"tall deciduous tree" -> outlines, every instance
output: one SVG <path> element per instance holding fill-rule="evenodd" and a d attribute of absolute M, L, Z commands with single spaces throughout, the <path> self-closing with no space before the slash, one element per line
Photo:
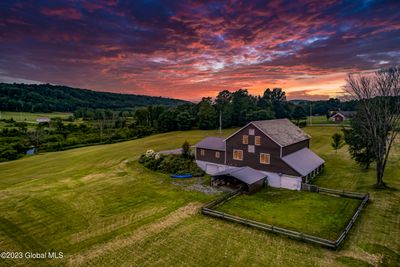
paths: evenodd
<path fill-rule="evenodd" d="M 349 75 L 347 79 L 347 83 L 345 87 L 346 92 L 354 99 L 359 100 L 360 108 L 364 115 L 359 122 L 361 128 L 370 143 L 373 152 L 375 156 L 376 166 L 376 186 L 379 188 L 385 188 L 384 177 L 384 173 L 391 149 L 399 131 L 400 115 L 400 67 L 392 68 L 378 71 L 373 74 L 367 74 Z"/>
<path fill-rule="evenodd" d="M 222 124 L 222 128 L 224 128 L 232 126 L 232 93 L 227 90 L 224 90 L 220 92 L 219 93 L 215 99 L 215 103 L 217 110 L 219 114 L 217 115 L 221 117 L 220 119 Z"/>
<path fill-rule="evenodd" d="M 193 118 L 191 114 L 187 111 L 181 111 L 183 112 L 179 112 L 176 119 L 177 121 L 177 125 L 179 130 L 190 130 L 192 126 Z"/>
<path fill-rule="evenodd" d="M 248 113 L 255 109 L 255 98 L 254 98 L 248 93 L 247 89 L 240 89 L 232 93 L 232 124 L 236 126 L 241 126 L 245 125 L 248 121 L 247 119 Z"/>
<path fill-rule="evenodd" d="M 293 111 L 292 113 L 292 117 L 297 123 L 298 125 L 300 121 L 301 120 L 305 120 L 307 115 L 307 114 L 305 110 L 302 106 L 296 106 Z"/>
<path fill-rule="evenodd" d="M 261 106 L 271 106 L 273 111 L 275 114 L 276 118 L 285 118 L 289 117 L 290 113 L 289 112 L 289 107 L 286 101 L 286 95 L 284 91 L 280 88 L 275 88 L 271 90 L 271 89 L 267 88 L 264 92 L 264 93 L 260 100 Z"/>
<path fill-rule="evenodd" d="M 211 97 L 203 97 L 202 101 L 199 104 L 198 121 L 200 130 L 201 129 L 215 129 L 217 124 L 217 115 L 216 111 L 213 106 Z"/>
<path fill-rule="evenodd" d="M 161 114 L 159 118 L 158 129 L 162 132 L 166 132 L 175 130 L 178 128 L 177 125 L 177 113 L 175 109 L 167 109 Z"/>

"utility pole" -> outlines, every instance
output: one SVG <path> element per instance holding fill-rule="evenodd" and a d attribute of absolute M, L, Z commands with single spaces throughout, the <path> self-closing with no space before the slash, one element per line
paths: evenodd
<path fill-rule="evenodd" d="M 310 121 L 310 127 L 312 124 L 312 109 L 311 100 L 310 102 L 310 117 L 309 115 Z"/>
<path fill-rule="evenodd" d="M 222 134 L 222 109 L 220 109 L 219 116 L 219 133 Z"/>

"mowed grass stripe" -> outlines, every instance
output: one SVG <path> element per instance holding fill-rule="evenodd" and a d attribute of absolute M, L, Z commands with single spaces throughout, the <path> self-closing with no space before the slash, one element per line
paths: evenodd
<path fill-rule="evenodd" d="M 0 164 L 0 217 L 8 221 L 1 220 L 0 250 L 47 250 L 64 251 L 65 258 L 59 261 L 5 260 L 0 265 L 41 266 L 74 265 L 68 263 L 69 258 L 83 253 L 130 235 L 142 227 L 156 223 L 175 211 L 193 202 L 204 203 L 214 198 L 198 192 L 188 191 L 172 184 L 168 176 L 146 170 L 136 162 L 139 155 L 148 149 L 160 150 L 177 148 L 187 139 L 192 145 L 206 136 L 218 136 L 217 131 L 190 131 L 161 134 L 122 143 L 89 147 L 39 155 Z M 361 170 L 349 157 L 345 146 L 336 153 L 330 146 L 330 137 L 340 127 L 312 127 L 304 129 L 312 136 L 311 148 L 325 160 L 327 165 L 325 172 L 315 181 L 319 186 L 371 193 L 372 200 L 355 225 L 341 250 L 332 251 L 240 225 L 196 214 L 184 218 L 175 225 L 153 233 L 134 243 L 92 259 L 83 265 L 102 266 L 124 265 L 129 266 L 225 266 L 230 265 L 245 266 L 356 266 L 363 264 L 394 266 L 400 249 L 399 209 L 400 195 L 400 170 L 397 165 L 400 160 L 400 146 L 396 146 L 387 167 L 386 181 L 392 189 L 384 191 L 374 189 L 374 167 L 367 171 Z M 60 213 L 38 208 L 47 202 L 54 206 L 50 210 L 60 208 Z M 235 129 L 224 131 L 224 136 L 231 134 Z M 49 233 L 56 233 L 53 239 Z"/>
<path fill-rule="evenodd" d="M 145 225 L 135 230 L 131 235 L 112 240 L 112 241 L 100 246 L 93 248 L 86 252 L 77 254 L 70 257 L 68 263 L 72 265 L 79 265 L 84 264 L 89 261 L 102 255 L 107 254 L 130 245 L 136 242 L 163 230 L 178 223 L 185 218 L 189 216 L 193 215 L 197 213 L 202 204 L 200 203 L 189 203 L 189 204 L 171 213 L 164 218 L 157 222 L 150 224 Z"/>

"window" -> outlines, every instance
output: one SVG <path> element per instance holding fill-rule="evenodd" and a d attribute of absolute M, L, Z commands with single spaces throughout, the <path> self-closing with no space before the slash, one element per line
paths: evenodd
<path fill-rule="evenodd" d="M 254 153 L 255 151 L 255 146 L 253 145 L 248 145 L 248 152 L 250 153 Z"/>
<path fill-rule="evenodd" d="M 255 134 L 255 130 L 253 129 L 249 129 L 249 135 L 254 135 Z"/>
<path fill-rule="evenodd" d="M 244 144 L 248 144 L 248 135 L 243 135 L 242 139 L 242 143 Z"/>
<path fill-rule="evenodd" d="M 235 150 L 237 149 L 233 150 L 233 159 L 236 160 L 243 160 L 243 151 L 241 150 Z"/>
<path fill-rule="evenodd" d="M 264 153 L 260 153 L 260 163 L 263 164 L 270 164 L 270 154 Z"/>
<path fill-rule="evenodd" d="M 259 136 L 255 136 L 255 145 L 259 145 L 257 146 L 261 145 L 261 137 Z"/>
<path fill-rule="evenodd" d="M 220 158 L 220 152 L 216 151 L 218 152 L 215 152 L 215 156 L 216 158 Z"/>
<path fill-rule="evenodd" d="M 203 156 L 205 155 L 205 150 L 203 149 L 200 150 L 200 155 Z"/>

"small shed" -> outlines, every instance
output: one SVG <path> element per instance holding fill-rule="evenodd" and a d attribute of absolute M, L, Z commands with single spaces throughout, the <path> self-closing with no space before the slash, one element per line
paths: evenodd
<path fill-rule="evenodd" d="M 243 191 L 251 194 L 260 189 L 266 184 L 267 180 L 267 175 L 250 167 L 239 167 L 237 168 L 233 168 L 223 171 L 217 173 L 212 176 L 218 179 L 223 179 L 227 177 L 235 179 L 239 181 L 243 184 Z"/>

